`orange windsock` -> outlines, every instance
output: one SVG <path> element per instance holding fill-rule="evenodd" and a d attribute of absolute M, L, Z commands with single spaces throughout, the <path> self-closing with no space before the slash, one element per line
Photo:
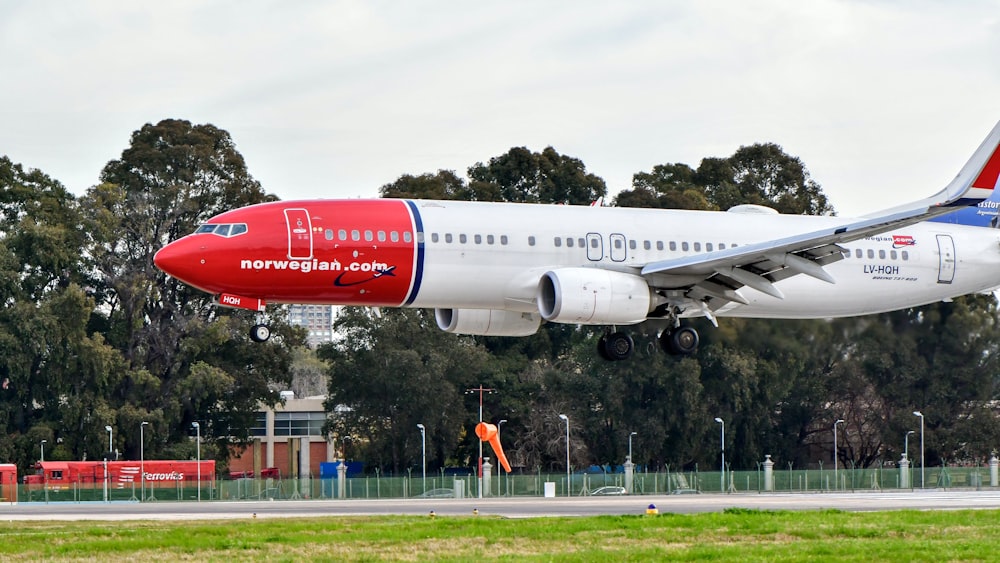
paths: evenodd
<path fill-rule="evenodd" d="M 488 423 L 481 422 L 476 425 L 475 430 L 476 434 L 481 441 L 490 443 L 498 460 L 507 472 L 511 473 L 511 468 L 500 443 L 498 431 L 495 425 Z"/>

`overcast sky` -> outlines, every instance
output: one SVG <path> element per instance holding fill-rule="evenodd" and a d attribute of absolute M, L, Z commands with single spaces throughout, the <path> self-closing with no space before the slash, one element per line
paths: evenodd
<path fill-rule="evenodd" d="M 950 180 L 1000 117 L 1000 0 L 943 1 L 588 1 L 442 1 L 434 2 L 314 1 L 153 2 L 0 0 L 0 154 L 57 179 L 78 195 L 97 182 L 101 168 L 127 148 L 132 131 L 168 117 L 213 124 L 230 132 L 254 177 L 279 198 L 376 197 L 378 188 L 402 175 L 464 169 L 520 145 L 539 152 L 547 146 L 582 160 L 590 171 L 606 180 L 611 194 L 630 187 L 632 174 L 669 161 L 697 165 L 704 156 L 728 157 L 741 145 L 772 141 L 802 160 L 841 215 L 860 214 L 930 195 Z"/>

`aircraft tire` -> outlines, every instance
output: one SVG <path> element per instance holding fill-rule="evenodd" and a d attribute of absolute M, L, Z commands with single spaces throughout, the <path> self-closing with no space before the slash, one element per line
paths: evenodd
<path fill-rule="evenodd" d="M 603 344 L 601 356 L 611 361 L 619 361 L 624 360 L 630 357 L 634 349 L 634 341 L 628 334 L 620 332 L 615 332 L 602 337 Z"/>
<path fill-rule="evenodd" d="M 661 346 L 668 354 L 675 355 L 690 355 L 696 352 L 700 339 L 696 330 L 688 326 L 682 326 L 675 329 L 663 331 L 660 336 L 660 342 Z"/>
<path fill-rule="evenodd" d="M 271 332 L 269 327 L 264 324 L 255 324 L 250 331 L 250 338 L 255 342 L 266 342 L 270 338 Z"/>

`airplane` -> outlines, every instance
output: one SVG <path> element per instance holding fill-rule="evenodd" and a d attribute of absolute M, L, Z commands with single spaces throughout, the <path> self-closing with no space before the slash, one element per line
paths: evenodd
<path fill-rule="evenodd" d="M 229 211 L 209 219 L 193 233 L 163 246 L 153 258 L 157 267 L 177 280 L 214 295 L 217 304 L 259 312 L 250 339 L 263 343 L 271 334 L 262 317 L 267 303 L 288 303 L 433 308 L 440 329 L 455 334 L 525 336 L 535 333 L 543 321 L 609 327 L 598 343 L 598 355 L 612 362 L 628 358 L 635 347 L 631 336 L 616 327 L 652 322 L 659 331 L 660 346 L 671 355 L 696 353 L 700 335 L 681 319 L 705 317 L 717 326 L 718 317 L 797 319 L 854 316 L 909 308 L 1000 286 L 1000 232 L 995 227 L 1000 198 L 1000 122 L 946 188 L 929 198 L 859 217 L 785 215 L 759 205 L 739 205 L 725 212 L 507 203 L 394 199 L 274 201 Z"/>

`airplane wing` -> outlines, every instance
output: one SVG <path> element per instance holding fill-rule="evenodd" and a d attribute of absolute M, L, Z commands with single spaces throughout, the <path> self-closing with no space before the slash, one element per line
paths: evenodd
<path fill-rule="evenodd" d="M 652 287 L 669 290 L 668 295 L 673 301 L 691 301 L 710 318 L 712 312 L 729 303 L 749 303 L 738 291 L 742 287 L 747 286 L 780 299 L 784 297 L 775 282 L 801 273 L 830 283 L 836 282 L 823 267 L 844 258 L 845 250 L 840 244 L 900 228 L 951 212 L 960 207 L 974 205 L 990 196 L 1000 180 L 1000 123 L 998 123 L 952 182 L 940 192 L 929 198 L 855 219 L 847 219 L 841 224 L 815 231 L 713 252 L 649 263 L 640 270 Z"/>

